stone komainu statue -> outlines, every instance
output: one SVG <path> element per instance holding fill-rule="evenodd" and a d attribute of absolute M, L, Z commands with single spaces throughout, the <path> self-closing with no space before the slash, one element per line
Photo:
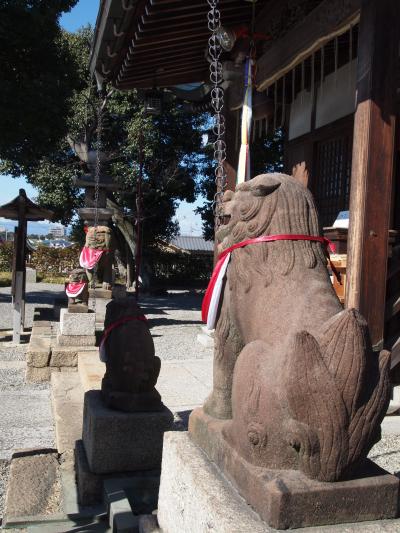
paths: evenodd
<path fill-rule="evenodd" d="M 215 335 L 214 380 L 213 391 L 205 403 L 203 416 L 227 420 L 222 426 L 223 440 L 252 465 L 272 469 L 299 469 L 309 478 L 325 481 L 344 480 L 365 459 L 371 447 L 380 437 L 380 424 L 388 406 L 390 390 L 388 372 L 390 356 L 385 350 L 379 354 L 372 351 L 367 324 L 361 315 L 353 309 L 343 310 L 330 282 L 324 245 L 318 242 L 288 240 L 253 244 L 233 251 L 227 270 Z M 220 253 L 236 243 L 262 235 L 287 234 L 320 235 L 318 219 L 311 192 L 292 177 L 281 174 L 266 174 L 239 185 L 234 193 L 228 190 L 224 196 L 225 223 L 216 233 Z M 196 419 L 193 414 L 189 429 L 196 441 Z"/>
<path fill-rule="evenodd" d="M 68 298 L 68 305 L 71 310 L 75 306 L 88 306 L 89 293 L 88 290 L 88 278 L 85 269 L 81 268 L 76 268 L 70 272 L 69 278 L 66 287 L 66 291 Z"/>
<path fill-rule="evenodd" d="M 155 354 L 153 340 L 151 336 L 147 322 L 140 308 L 131 296 L 119 299 L 113 299 L 107 304 L 103 338 L 100 350 L 101 357 L 106 363 L 106 372 L 102 381 L 102 391 L 105 402 L 108 406 L 120 410 L 132 412 L 162 410 L 163 406 L 160 395 L 155 387 L 160 372 L 161 362 Z"/>
<path fill-rule="evenodd" d="M 97 267 L 96 276 L 98 281 L 102 283 L 103 289 L 111 289 L 112 283 L 113 283 L 112 270 L 114 255 L 114 242 L 111 229 L 107 226 L 99 226 L 95 227 L 91 226 L 87 230 L 85 244 L 85 248 L 89 251 L 102 252 L 97 261 Z M 93 264 L 92 268 L 87 268 L 87 273 L 90 281 L 92 281 L 93 276 L 94 264 Z"/>

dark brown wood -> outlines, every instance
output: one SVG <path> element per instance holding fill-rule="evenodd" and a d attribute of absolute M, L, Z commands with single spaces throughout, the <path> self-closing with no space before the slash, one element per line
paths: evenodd
<path fill-rule="evenodd" d="M 390 225 L 392 183 L 395 143 L 395 78 L 399 39 L 399 6 L 397 0 L 363 0 L 362 5 L 360 25 L 357 82 L 357 107 L 355 116 L 351 189 L 348 270 L 346 294 L 346 306 L 358 308 L 368 321 L 372 341 L 376 350 L 383 346 L 384 332 L 384 320 L 388 251 L 388 232 Z"/>
<path fill-rule="evenodd" d="M 256 81 L 260 90 L 271 84 L 276 78 L 282 77 L 282 72 L 289 71 L 296 63 L 297 57 L 299 62 L 306 57 L 315 49 L 320 48 L 322 42 L 330 40 L 333 33 L 342 27 L 356 16 L 360 8 L 361 0 L 324 0 L 306 17 L 296 26 L 269 48 L 259 60 Z"/>

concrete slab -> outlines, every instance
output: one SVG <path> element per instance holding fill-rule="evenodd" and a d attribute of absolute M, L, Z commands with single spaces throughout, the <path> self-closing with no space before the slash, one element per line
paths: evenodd
<path fill-rule="evenodd" d="M 105 363 L 102 363 L 99 359 L 98 349 L 91 351 L 78 353 L 78 371 L 81 381 L 82 386 L 85 392 L 89 390 L 101 390 L 101 382 L 105 372 Z"/>
<path fill-rule="evenodd" d="M 59 453 L 63 453 L 68 450 L 73 450 L 77 440 L 81 439 L 82 433 L 83 402 L 84 394 L 80 381 L 78 373 L 53 373 L 51 377 L 51 398 L 55 423 L 56 443 L 57 449 Z"/>
<path fill-rule="evenodd" d="M 11 391 L 1 391 L 1 414 L 0 453 L 0 459 L 10 459 L 15 448 L 23 446 L 28 448 L 37 446 L 54 447 L 54 429 L 48 390 L 17 390 Z"/>
<path fill-rule="evenodd" d="M 11 462 L 9 483 L 7 492 L 4 521 L 7 527 L 27 523 L 31 516 L 52 517 L 56 520 L 62 517 L 62 500 L 59 470 L 58 454 L 49 450 L 32 450 L 14 454 Z"/>
<path fill-rule="evenodd" d="M 203 360 L 185 361 L 162 361 L 161 370 L 159 378 L 156 387 L 160 394 L 164 403 L 173 411 L 187 410 L 202 405 L 205 399 L 210 392 L 212 381 L 212 359 L 201 359 Z"/>

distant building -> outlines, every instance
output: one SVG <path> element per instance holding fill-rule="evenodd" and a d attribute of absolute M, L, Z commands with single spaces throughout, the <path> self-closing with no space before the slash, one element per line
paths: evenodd
<path fill-rule="evenodd" d="M 60 238 L 64 237 L 65 233 L 65 229 L 64 226 L 51 226 L 50 229 L 49 234 L 54 238 Z"/>
<path fill-rule="evenodd" d="M 199 236 L 193 236 L 181 235 L 171 239 L 169 244 L 175 247 L 181 251 L 187 252 L 191 253 L 195 255 L 213 255 L 214 249 L 214 241 L 206 241 L 203 237 Z"/>

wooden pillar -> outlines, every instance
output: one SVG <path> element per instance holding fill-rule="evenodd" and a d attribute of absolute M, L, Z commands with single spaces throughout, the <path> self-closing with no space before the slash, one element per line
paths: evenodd
<path fill-rule="evenodd" d="M 21 189 L 18 199 L 18 229 L 15 236 L 14 257 L 13 287 L 12 291 L 13 307 L 13 343 L 20 343 L 21 328 L 23 327 L 25 306 L 24 304 L 25 286 L 24 288 L 26 264 L 25 265 L 26 255 L 26 241 L 27 231 L 26 208 L 26 196 L 25 191 Z"/>
<path fill-rule="evenodd" d="M 388 247 L 388 231 L 390 226 L 392 185 L 394 157 L 395 109 L 395 80 L 399 39 L 399 10 L 398 0 L 362 0 L 358 55 L 357 86 L 357 104 L 355 116 L 350 206 L 350 218 L 348 256 L 348 269 L 346 293 L 346 307 L 359 309 L 368 321 L 372 342 L 376 350 L 381 349 L 383 345 L 385 300 Z"/>

